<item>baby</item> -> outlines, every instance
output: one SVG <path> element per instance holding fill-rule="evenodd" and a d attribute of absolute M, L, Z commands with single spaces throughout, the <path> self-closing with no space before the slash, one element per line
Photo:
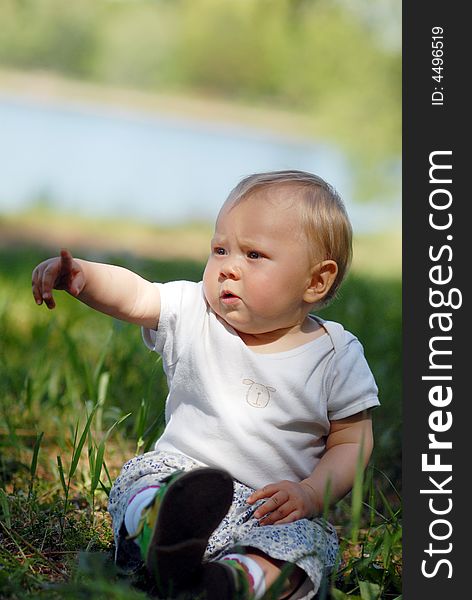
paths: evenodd
<path fill-rule="evenodd" d="M 309 313 L 329 303 L 350 267 L 352 230 L 343 203 L 331 186 L 314 174 L 298 171 L 281 171 L 251 175 L 238 184 L 220 209 L 202 283 L 182 281 L 155 284 L 124 268 L 74 259 L 67 250 L 37 266 L 33 272 L 33 292 L 36 302 L 54 308 L 53 289 L 65 290 L 98 311 L 141 326 L 145 345 L 162 355 L 169 391 L 165 408 L 166 426 L 153 451 L 128 460 L 110 492 L 109 505 L 116 541 L 116 559 L 122 564 L 143 559 L 163 598 L 202 597 L 215 600 L 261 598 L 283 571 L 287 576 L 278 598 L 312 598 L 335 561 L 338 548 L 335 529 L 321 517 L 327 503 L 336 501 L 351 490 L 359 460 L 367 465 L 373 444 L 370 409 L 378 405 L 377 388 L 358 340 L 338 323 L 326 321 Z"/>

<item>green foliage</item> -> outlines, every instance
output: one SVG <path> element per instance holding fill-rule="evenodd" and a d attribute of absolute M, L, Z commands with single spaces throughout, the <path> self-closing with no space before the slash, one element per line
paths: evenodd
<path fill-rule="evenodd" d="M 379 164 L 392 157 L 397 158 L 401 142 L 401 78 L 400 29 L 398 25 L 396 44 L 384 45 L 383 28 L 390 30 L 393 21 L 401 19 L 399 8 L 394 5 L 392 11 L 366 11 L 363 3 L 333 2 L 329 0 L 180 0 L 172 2 L 161 0 L 112 1 L 108 0 L 3 0 L 0 6 L 2 33 L 0 37 L 0 64 L 27 69 L 47 69 L 86 79 L 159 91 L 178 91 L 225 97 L 242 102 L 281 107 L 311 116 L 311 135 L 339 140 L 349 149 L 354 160 L 361 163 L 362 197 L 375 193 L 388 176 L 388 164 L 379 170 Z M 379 5 L 393 7 L 388 0 L 382 0 Z"/>
<path fill-rule="evenodd" d="M 384 474 L 369 466 L 363 478 L 362 493 L 352 494 L 350 504 L 343 500 L 343 512 L 348 524 L 340 538 L 341 553 L 338 568 L 334 571 L 330 592 L 333 600 L 345 600 L 356 598 L 361 600 L 398 599 L 401 591 L 402 555 L 402 541 L 401 500 L 395 487 Z M 353 522 L 357 523 L 355 515 L 359 515 L 362 511 L 370 516 L 362 528 L 352 527 Z M 387 500 L 387 494 L 391 499 Z"/>
<path fill-rule="evenodd" d="M 1 62 L 19 67 L 38 68 L 53 68 L 68 74 L 82 76 L 90 72 L 94 53 L 98 50 L 99 30 L 98 10 L 94 0 L 82 0 L 72 3 L 66 3 L 55 0 L 3 0 L 0 6 L 0 17 L 3 33 L 0 39 L 0 52 Z"/>
<path fill-rule="evenodd" d="M 366 358 L 374 374 L 379 390 L 380 408 L 373 411 L 375 442 L 373 458 L 376 465 L 383 471 L 399 486 L 401 479 L 401 414 L 402 392 L 401 281 L 396 278 L 369 278 L 351 274 L 341 288 L 339 296 L 332 304 L 320 312 L 321 317 L 342 323 L 344 327 L 356 335 L 363 345 Z"/>

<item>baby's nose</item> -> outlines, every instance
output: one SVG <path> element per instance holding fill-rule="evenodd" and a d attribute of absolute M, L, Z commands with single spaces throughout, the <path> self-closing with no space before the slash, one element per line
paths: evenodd
<path fill-rule="evenodd" d="M 220 274 L 223 278 L 236 280 L 240 278 L 241 274 L 240 269 L 234 260 L 227 260 L 221 267 Z"/>

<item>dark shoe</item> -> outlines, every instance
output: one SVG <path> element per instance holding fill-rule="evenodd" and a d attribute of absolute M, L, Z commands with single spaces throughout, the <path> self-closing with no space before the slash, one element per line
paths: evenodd
<path fill-rule="evenodd" d="M 196 585 L 195 590 L 189 598 L 203 598 L 206 600 L 247 600 L 249 597 L 247 586 L 241 586 L 241 582 L 239 577 L 235 570 L 221 562 L 210 562 L 202 565 L 200 577 Z"/>
<path fill-rule="evenodd" d="M 199 587 L 198 581 L 205 578 L 207 569 L 202 567 L 202 560 L 209 538 L 226 514 L 232 502 L 233 494 L 233 480 L 227 472 L 210 468 L 200 468 L 179 475 L 172 479 L 160 497 L 157 515 L 144 558 L 146 566 L 156 583 L 159 592 L 166 598 L 173 598 L 185 590 L 191 590 L 193 586 Z M 217 600 L 223 600 L 224 596 L 219 596 Z"/>

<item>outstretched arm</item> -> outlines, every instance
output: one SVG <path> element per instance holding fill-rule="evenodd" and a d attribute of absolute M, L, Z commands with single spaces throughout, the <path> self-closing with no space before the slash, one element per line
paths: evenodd
<path fill-rule="evenodd" d="M 77 259 L 73 258 L 68 250 L 62 250 L 60 256 L 43 261 L 34 270 L 32 276 L 32 289 L 34 298 L 38 305 L 44 302 L 50 310 L 56 306 L 52 289 L 64 290 L 86 304 L 99 311 L 116 318 L 149 328 L 156 329 L 160 314 L 160 296 L 158 287 L 135 273 L 121 267 Z"/>
<path fill-rule="evenodd" d="M 331 428 L 327 440 L 325 453 L 310 476 L 301 482 L 283 481 L 270 484 L 252 494 L 248 499 L 248 503 L 252 504 L 258 500 L 266 498 L 266 502 L 256 510 L 254 517 L 261 518 L 261 525 L 289 523 L 304 517 L 309 518 L 322 513 L 324 508 L 325 492 L 329 489 L 329 502 L 334 503 L 352 490 L 359 458 L 362 451 L 363 468 L 367 465 L 373 448 L 373 438 L 370 412 L 366 411 L 344 419 L 331 422 Z"/>

